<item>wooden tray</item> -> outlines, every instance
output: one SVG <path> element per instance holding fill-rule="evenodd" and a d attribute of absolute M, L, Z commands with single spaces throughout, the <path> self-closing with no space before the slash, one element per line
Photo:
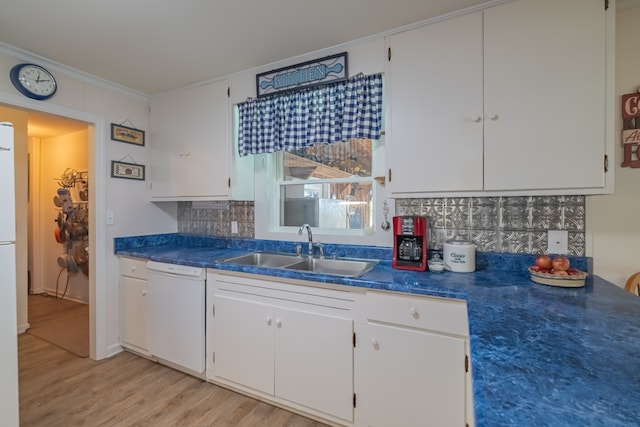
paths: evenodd
<path fill-rule="evenodd" d="M 533 271 L 530 266 L 529 271 L 531 280 L 534 282 L 546 285 L 560 287 L 581 287 L 585 286 L 585 280 L 588 274 L 585 272 L 579 271 L 579 273 L 575 275 L 562 276 L 546 273 L 542 273 Z"/>

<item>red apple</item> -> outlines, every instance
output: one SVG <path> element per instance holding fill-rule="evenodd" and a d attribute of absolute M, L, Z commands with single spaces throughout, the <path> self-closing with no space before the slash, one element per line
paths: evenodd
<path fill-rule="evenodd" d="M 552 266 L 552 259 L 547 255 L 539 255 L 535 260 L 535 265 L 539 267 L 540 269 L 544 269 L 549 270 Z"/>
<path fill-rule="evenodd" d="M 552 263 L 553 269 L 556 271 L 567 271 L 570 267 L 570 263 L 569 259 L 563 256 L 557 256 L 553 258 Z"/>

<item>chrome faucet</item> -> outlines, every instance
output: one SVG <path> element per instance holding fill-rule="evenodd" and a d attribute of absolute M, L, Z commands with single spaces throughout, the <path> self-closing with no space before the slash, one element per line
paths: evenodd
<path fill-rule="evenodd" d="M 313 258 L 313 241 L 311 227 L 309 224 L 304 224 L 299 228 L 298 233 L 300 235 L 302 235 L 303 231 L 306 229 L 308 236 L 308 250 L 309 258 Z"/>

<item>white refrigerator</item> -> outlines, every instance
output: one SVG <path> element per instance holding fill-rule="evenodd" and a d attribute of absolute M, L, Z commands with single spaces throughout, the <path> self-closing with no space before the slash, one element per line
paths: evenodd
<path fill-rule="evenodd" d="M 19 426 L 18 379 L 17 325 L 16 278 L 16 264 L 15 245 L 16 235 L 15 212 L 14 150 L 14 131 L 11 123 L 0 123 L 0 412 L 3 426 L 14 427 Z"/>

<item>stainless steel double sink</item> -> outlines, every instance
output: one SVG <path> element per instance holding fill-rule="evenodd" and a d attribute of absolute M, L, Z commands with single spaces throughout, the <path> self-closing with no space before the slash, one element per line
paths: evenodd
<path fill-rule="evenodd" d="M 346 277 L 357 277 L 362 275 L 369 271 L 377 265 L 379 261 L 375 260 L 361 259 L 343 259 L 307 258 L 289 254 L 262 252 L 254 252 L 249 254 L 225 259 L 224 262 L 260 267 L 277 268 Z"/>

